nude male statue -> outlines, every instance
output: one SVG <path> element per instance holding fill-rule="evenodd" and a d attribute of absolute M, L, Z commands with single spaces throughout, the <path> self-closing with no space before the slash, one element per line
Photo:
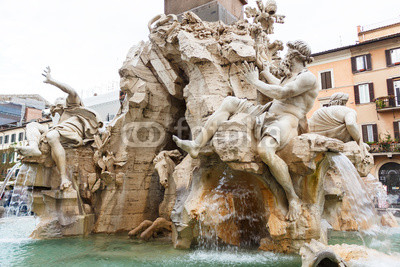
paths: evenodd
<path fill-rule="evenodd" d="M 58 123 L 49 129 L 45 126 L 35 122 L 28 124 L 26 128 L 26 135 L 29 146 L 20 146 L 16 147 L 17 151 L 24 156 L 40 156 L 42 153 L 39 148 L 39 143 L 43 141 L 48 143 L 51 149 L 51 155 L 57 166 L 61 177 L 61 182 L 60 189 L 63 190 L 71 187 L 71 182 L 68 178 L 66 171 L 66 159 L 64 146 L 70 146 L 75 147 L 80 146 L 93 139 L 94 135 L 98 133 L 98 129 L 102 127 L 102 123 L 96 112 L 84 107 L 80 98 L 74 89 L 67 85 L 54 80 L 51 76 L 51 71 L 48 66 L 42 75 L 46 78 L 44 82 L 55 86 L 69 95 L 66 99 L 57 99 L 56 103 L 51 108 L 51 112 L 53 116 L 57 113 L 61 116 Z"/>
<path fill-rule="evenodd" d="M 255 105 L 246 100 L 233 97 L 226 97 L 219 108 L 208 120 L 200 134 L 193 141 L 181 140 L 175 136 L 173 138 L 177 145 L 188 153 L 195 159 L 198 155 L 199 151 L 213 136 L 222 122 L 227 120 L 235 113 L 247 113 L 256 117 L 255 135 L 258 140 L 257 151 L 261 158 L 268 166 L 273 176 L 285 191 L 289 204 L 289 210 L 286 217 L 289 221 L 294 221 L 299 217 L 301 210 L 301 201 L 294 190 L 287 164 L 275 153 L 281 149 L 293 138 L 298 135 L 298 126 L 306 121 L 305 116 L 311 109 L 318 94 L 317 82 L 315 76 L 305 68 L 306 64 L 312 62 L 311 50 L 307 44 L 302 41 L 287 42 L 288 51 L 280 66 L 280 71 L 283 78 L 280 80 L 271 73 L 267 64 L 262 73 L 268 84 L 259 80 L 259 73 L 257 68 L 247 62 L 243 63 L 243 72 L 247 81 L 254 86 L 262 93 L 275 100 L 264 105 Z"/>
<path fill-rule="evenodd" d="M 357 114 L 355 110 L 345 106 L 349 98 L 348 94 L 339 92 L 332 95 L 330 98 L 329 106 L 321 108 L 314 112 L 312 116 L 308 121 L 310 132 L 316 133 L 327 137 L 339 139 L 344 142 L 356 141 L 359 145 L 362 157 L 364 159 L 368 152 L 369 146 L 363 142 L 361 136 L 357 122 Z"/>

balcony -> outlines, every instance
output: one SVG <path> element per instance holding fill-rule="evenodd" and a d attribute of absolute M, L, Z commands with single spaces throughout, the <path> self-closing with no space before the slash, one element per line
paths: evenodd
<path fill-rule="evenodd" d="M 391 96 L 387 96 L 376 98 L 375 100 L 376 108 L 377 112 L 382 112 L 400 109 L 400 98 L 393 95 L 389 95 Z"/>
<path fill-rule="evenodd" d="M 396 142 L 390 142 L 392 143 L 384 142 L 379 142 L 377 143 L 369 144 L 370 148 L 370 153 L 372 153 L 374 155 L 385 155 L 389 156 L 395 154 L 400 154 L 400 143 Z"/>

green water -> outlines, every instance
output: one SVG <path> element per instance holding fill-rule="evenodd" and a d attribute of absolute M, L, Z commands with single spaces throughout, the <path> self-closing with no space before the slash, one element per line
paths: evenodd
<path fill-rule="evenodd" d="M 283 255 L 269 252 L 232 250 L 216 251 L 195 250 L 189 251 L 174 250 L 169 242 L 142 242 L 135 240 L 130 240 L 127 236 L 101 235 L 93 235 L 86 238 L 79 237 L 49 240 L 34 240 L 27 238 L 35 227 L 37 221 L 31 217 L 0 218 L 0 266 L 127 266 L 279 266 L 301 266 L 301 260 L 299 256 Z M 339 244 L 343 243 L 363 245 L 394 255 L 400 255 L 400 229 L 382 229 L 384 230 L 371 231 L 363 234 L 336 232 L 331 233 L 330 244 Z M 400 266 L 400 262 L 383 262 L 377 259 L 368 263 L 362 262 L 354 266 Z"/>
<path fill-rule="evenodd" d="M 0 266 L 127 266 L 252 266 L 301 266 L 300 256 L 288 256 L 268 252 L 254 251 L 203 251 L 199 250 L 187 251 L 175 250 L 169 242 L 142 242 L 130 239 L 126 236 L 102 235 L 95 235 L 85 238 L 80 237 L 49 240 L 32 240 L 28 238 L 35 226 L 35 219 L 27 217 L 0 219 Z"/>

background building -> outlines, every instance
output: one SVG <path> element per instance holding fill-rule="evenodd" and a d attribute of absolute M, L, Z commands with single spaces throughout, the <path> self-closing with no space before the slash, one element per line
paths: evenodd
<path fill-rule="evenodd" d="M 49 102 L 39 95 L 35 94 L 2 94 L 0 97 L 0 129 L 5 129 L 23 125 L 25 123 L 42 119 L 42 110 L 50 106 Z"/>
<path fill-rule="evenodd" d="M 388 194 L 400 195 L 400 147 L 399 143 L 400 105 L 400 18 L 386 22 L 362 27 L 358 26 L 358 44 L 342 47 L 314 54 L 315 61 L 308 67 L 318 78 L 318 82 L 321 89 L 313 108 L 310 112 L 309 117 L 317 109 L 327 104 L 331 95 L 337 92 L 344 92 L 350 95 L 347 106 L 356 110 L 358 115 L 358 123 L 362 132 L 364 142 L 370 144 L 375 161 L 375 165 L 371 173 L 382 181 L 388 188 Z"/>
<path fill-rule="evenodd" d="M 110 121 L 114 118 L 118 111 L 120 107 L 120 101 L 119 99 L 120 95 L 120 91 L 113 91 L 104 94 L 92 96 L 93 97 L 86 98 L 82 100 L 85 106 L 97 112 L 100 116 L 103 122 L 108 122 Z"/>

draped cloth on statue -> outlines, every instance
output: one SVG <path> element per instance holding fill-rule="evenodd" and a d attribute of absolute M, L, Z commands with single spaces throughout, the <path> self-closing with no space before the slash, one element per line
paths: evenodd
<path fill-rule="evenodd" d="M 50 130 L 54 129 L 58 131 L 61 137 L 61 143 L 66 146 L 71 146 L 75 147 L 80 146 L 88 142 L 93 140 L 94 136 L 98 131 L 98 129 L 102 127 L 102 123 L 97 113 L 89 108 L 84 107 L 78 95 L 73 97 L 69 96 L 66 101 L 66 105 L 58 123 Z"/>
<path fill-rule="evenodd" d="M 311 132 L 322 135 L 327 137 L 334 138 L 338 139 L 344 142 L 352 141 L 352 138 L 346 127 L 345 119 L 345 115 L 349 112 L 356 112 L 349 108 L 342 106 L 329 106 L 331 107 L 326 107 L 316 110 L 308 122 L 310 131 Z"/>

